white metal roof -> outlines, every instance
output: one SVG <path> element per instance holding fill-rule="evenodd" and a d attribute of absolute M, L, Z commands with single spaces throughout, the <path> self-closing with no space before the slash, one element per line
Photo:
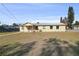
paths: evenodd
<path fill-rule="evenodd" d="M 29 24 L 33 25 L 42 26 L 47 26 L 58 25 L 63 25 L 63 26 L 67 24 L 61 23 L 26 23 L 21 26 L 25 25 L 23 26 L 25 26 Z"/>
<path fill-rule="evenodd" d="M 37 26 L 45 25 L 43 26 L 52 25 L 67 25 L 63 23 L 33 23 L 33 25 L 39 25 Z"/>

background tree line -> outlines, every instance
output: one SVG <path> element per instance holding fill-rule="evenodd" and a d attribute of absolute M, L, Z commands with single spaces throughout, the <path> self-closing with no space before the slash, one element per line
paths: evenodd
<path fill-rule="evenodd" d="M 10 32 L 19 31 L 19 24 L 14 23 L 11 25 L 4 24 L 0 25 L 0 32 Z"/>

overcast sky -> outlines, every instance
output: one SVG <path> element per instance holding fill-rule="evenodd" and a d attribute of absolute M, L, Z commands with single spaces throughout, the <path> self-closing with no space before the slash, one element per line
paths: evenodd
<path fill-rule="evenodd" d="M 75 16 L 75 20 L 79 20 L 79 6 L 78 8 L 79 4 L 68 4 L 70 3 L 66 4 L 50 3 L 49 4 L 43 3 L 45 4 L 37 3 L 33 4 L 35 3 L 30 4 L 32 3 L 24 3 L 26 4 L 22 3 L 12 4 L 13 3 L 10 4 L 6 3 L 8 4 L 4 4 L 4 7 L 1 3 L 0 6 L 0 20 L 2 24 L 6 24 L 19 23 L 34 22 L 51 23 L 49 22 L 54 23 L 55 23 L 59 22 L 61 15 L 63 17 L 67 16 L 68 7 L 71 6 L 74 8 Z M 16 16 L 16 20 L 15 18 Z"/>

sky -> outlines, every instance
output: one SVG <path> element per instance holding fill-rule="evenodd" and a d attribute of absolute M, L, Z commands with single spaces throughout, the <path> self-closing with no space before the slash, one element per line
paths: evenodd
<path fill-rule="evenodd" d="M 18 23 L 19 24 L 29 22 L 34 23 L 38 22 L 43 23 L 58 23 L 60 21 L 60 17 L 65 17 L 66 16 L 67 18 L 68 11 L 68 7 L 71 6 L 73 7 L 75 15 L 75 21 L 78 20 L 79 22 L 79 6 L 78 8 L 79 4 L 77 3 L 72 3 L 74 4 L 70 3 L 3 3 L 5 4 L 0 4 L 0 22 L 3 24 L 7 24 Z"/>

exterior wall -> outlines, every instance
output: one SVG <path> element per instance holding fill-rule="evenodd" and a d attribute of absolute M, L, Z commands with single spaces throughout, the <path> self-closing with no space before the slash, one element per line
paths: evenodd
<path fill-rule="evenodd" d="M 38 26 L 39 31 L 44 32 L 59 32 L 64 31 L 65 32 L 66 31 L 66 27 L 64 26 L 59 26 L 59 29 L 56 29 L 56 25 L 55 27 L 54 25 L 52 29 L 50 29 L 50 26 L 43 26 L 45 27 L 41 26 Z"/>
<path fill-rule="evenodd" d="M 42 32 L 49 32 L 50 31 L 51 32 L 53 30 L 50 30 L 50 26 L 38 26 L 39 31 Z"/>
<path fill-rule="evenodd" d="M 20 26 L 20 32 L 28 32 L 27 28 L 25 27 Z"/>
<path fill-rule="evenodd" d="M 20 26 L 20 32 L 33 32 L 30 30 L 28 30 L 26 26 L 31 26 L 33 25 L 29 23 L 27 24 L 23 25 L 25 26 Z"/>
<path fill-rule="evenodd" d="M 56 29 L 56 26 L 53 26 L 52 30 L 51 28 L 50 30 L 50 26 L 38 26 L 38 30 L 34 31 L 37 32 L 65 32 L 66 30 L 66 26 L 60 26 L 59 24 L 59 29 Z M 33 30 L 28 30 L 25 25 L 22 29 L 22 26 L 20 26 L 20 32 L 33 32 Z"/>
<path fill-rule="evenodd" d="M 74 26 L 75 31 L 76 30 L 79 30 L 79 26 L 77 27 L 78 26 Z"/>
<path fill-rule="evenodd" d="M 20 32 L 23 32 L 21 25 L 19 29 L 20 29 Z"/>
<path fill-rule="evenodd" d="M 60 29 L 56 30 L 61 32 L 62 31 L 66 31 L 66 26 L 59 26 L 59 28 Z"/>

